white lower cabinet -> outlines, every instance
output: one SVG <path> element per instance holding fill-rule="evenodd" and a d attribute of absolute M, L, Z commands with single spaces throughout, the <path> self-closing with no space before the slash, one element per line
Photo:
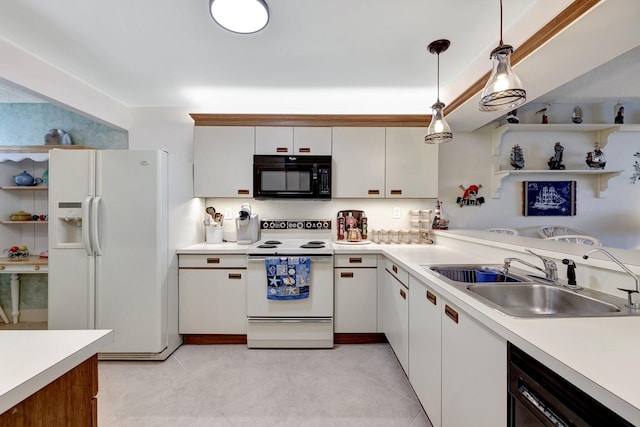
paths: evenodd
<path fill-rule="evenodd" d="M 407 272 L 388 260 L 386 259 L 383 278 L 379 287 L 379 295 L 382 300 L 380 306 L 382 321 L 382 331 L 386 336 L 391 346 L 405 373 L 409 373 L 409 297 L 408 276 Z"/>
<path fill-rule="evenodd" d="M 246 255 L 179 255 L 179 334 L 246 334 L 247 313 L 246 306 Z"/>
<path fill-rule="evenodd" d="M 334 324 L 336 333 L 377 333 L 377 255 L 366 255 L 354 254 L 352 255 L 336 255 L 334 259 L 335 287 L 335 303 Z"/>
<path fill-rule="evenodd" d="M 441 427 L 441 377 L 442 359 L 441 346 L 442 298 L 422 282 L 410 275 L 409 282 L 412 292 L 409 303 L 409 379 L 416 394 L 434 427 Z"/>
<path fill-rule="evenodd" d="M 434 427 L 485 426 L 497 427 L 507 425 L 507 344 L 505 340 L 434 292 L 428 284 L 411 277 L 409 281 L 412 291 L 410 303 L 409 379 Z"/>

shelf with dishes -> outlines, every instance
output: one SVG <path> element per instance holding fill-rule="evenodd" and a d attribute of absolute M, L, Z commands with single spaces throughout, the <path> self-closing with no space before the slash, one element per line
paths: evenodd
<path fill-rule="evenodd" d="M 492 177 L 492 190 L 493 198 L 500 198 L 500 191 L 503 180 L 510 176 L 529 175 L 541 175 L 557 177 L 560 176 L 574 176 L 578 175 L 595 177 L 596 181 L 595 196 L 600 199 L 602 192 L 608 188 L 608 183 L 610 179 L 621 174 L 622 170 L 587 169 L 579 170 L 531 170 L 522 169 L 518 170 L 493 170 Z"/>

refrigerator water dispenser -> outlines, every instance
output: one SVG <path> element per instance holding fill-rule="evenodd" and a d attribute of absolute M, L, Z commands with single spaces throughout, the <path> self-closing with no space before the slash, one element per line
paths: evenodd
<path fill-rule="evenodd" d="M 55 242 L 52 242 L 54 247 L 62 248 L 69 247 L 82 247 L 82 202 L 59 202 L 57 207 L 55 227 Z"/>

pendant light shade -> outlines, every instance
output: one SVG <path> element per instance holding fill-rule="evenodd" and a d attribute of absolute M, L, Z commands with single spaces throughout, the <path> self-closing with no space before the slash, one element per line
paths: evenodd
<path fill-rule="evenodd" d="M 267 24 L 269 20 L 269 10 L 265 0 L 210 0 L 209 5 L 211 15 L 215 22 L 229 31 L 244 34 L 254 33 L 263 29 Z"/>
<path fill-rule="evenodd" d="M 443 109 L 444 111 L 445 104 L 440 101 L 439 96 L 439 54 L 447 50 L 450 45 L 450 41 L 445 39 L 441 39 L 433 42 L 428 45 L 429 53 L 436 54 L 438 59 L 437 64 L 437 100 L 432 106 L 432 112 L 431 121 L 425 139 L 425 143 L 432 144 L 446 143 L 452 140 L 453 135 L 449 126 L 445 119 Z"/>
<path fill-rule="evenodd" d="M 513 52 L 513 47 L 509 45 L 504 44 L 502 38 L 502 0 L 500 0 L 500 41 L 499 46 L 492 51 L 490 57 L 493 63 L 491 74 L 481 94 L 481 98 L 479 104 L 480 111 L 490 111 L 511 110 L 523 104 L 526 100 L 526 93 L 521 82 L 512 70 L 510 62 L 510 57 Z"/>

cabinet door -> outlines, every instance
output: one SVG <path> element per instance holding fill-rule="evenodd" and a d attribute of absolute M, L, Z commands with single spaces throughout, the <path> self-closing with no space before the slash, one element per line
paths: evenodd
<path fill-rule="evenodd" d="M 294 137 L 294 154 L 299 155 L 332 155 L 332 146 L 331 127 L 295 127 L 293 131 Z"/>
<path fill-rule="evenodd" d="M 473 426 L 505 426 L 507 422 L 507 350 L 506 341 L 446 301 L 443 301 L 442 334 L 442 427 Z M 463 411 L 460 405 L 464 405 Z"/>
<path fill-rule="evenodd" d="M 341 127 L 334 127 L 332 136 L 333 168 L 332 177 L 333 187 L 332 198 L 383 198 L 385 193 L 384 171 L 385 165 L 385 129 L 373 127 L 369 128 Z"/>
<path fill-rule="evenodd" d="M 377 268 L 335 268 L 335 333 L 375 333 L 377 329 Z"/>
<path fill-rule="evenodd" d="M 386 129 L 386 192 L 385 197 L 398 198 L 436 198 L 438 194 L 438 145 L 423 143 L 428 128 L 404 128 L 395 127 Z"/>
<path fill-rule="evenodd" d="M 253 185 L 253 168 L 254 128 L 238 126 L 195 126 L 194 131 L 194 197 L 251 197 Z"/>
<path fill-rule="evenodd" d="M 271 127 L 265 126 L 257 126 L 255 129 L 255 154 L 262 155 L 279 155 L 294 154 L 293 145 L 294 138 L 293 127 L 279 127 L 275 126 Z"/>
<path fill-rule="evenodd" d="M 184 334 L 246 334 L 246 269 L 179 269 L 179 333 Z"/>
<path fill-rule="evenodd" d="M 380 297 L 385 298 L 384 307 L 384 332 L 396 356 L 405 372 L 408 373 L 408 317 L 409 289 L 391 274 L 387 272 L 385 281 L 384 294 Z"/>
<path fill-rule="evenodd" d="M 440 296 L 436 294 L 426 285 L 410 275 L 409 281 L 411 292 L 409 303 L 409 379 L 425 411 L 434 427 L 441 427 L 441 340 L 442 300 Z"/>

